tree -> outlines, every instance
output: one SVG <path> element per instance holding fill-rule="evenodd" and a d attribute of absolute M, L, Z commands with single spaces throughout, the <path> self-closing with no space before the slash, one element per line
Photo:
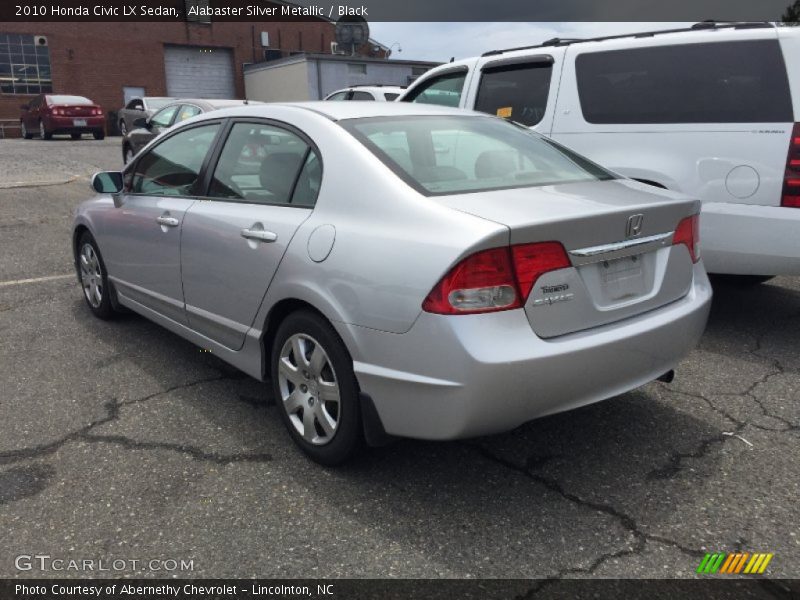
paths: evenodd
<path fill-rule="evenodd" d="M 800 26 L 800 0 L 795 0 L 794 4 L 787 7 L 786 11 L 782 17 L 782 22 L 785 24 L 795 26 Z"/>

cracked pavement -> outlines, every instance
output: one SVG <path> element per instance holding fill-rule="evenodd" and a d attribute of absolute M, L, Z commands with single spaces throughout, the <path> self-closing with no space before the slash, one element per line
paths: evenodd
<path fill-rule="evenodd" d="M 264 386 L 135 314 L 105 323 L 90 316 L 74 278 L 0 287 L 0 532 L 0 578 L 77 574 L 15 570 L 15 555 L 44 554 L 62 558 L 193 559 L 195 577 L 488 577 L 511 578 L 599 577 L 690 578 L 706 551 L 775 552 L 769 575 L 796 579 L 800 574 L 800 476 L 800 278 L 781 278 L 750 288 L 718 284 L 709 327 L 698 348 L 678 367 L 672 384 L 654 383 L 606 402 L 533 422 L 507 434 L 453 443 L 406 441 L 368 452 L 346 467 L 330 471 L 308 461 L 294 447 Z M 89 194 L 86 179 L 62 185 L 0 190 L 0 282 L 71 273 L 69 234 L 72 209 Z M 119 167 L 116 144 L 86 141 L 70 143 L 0 141 L 0 161 L 59 161 L 69 147 L 68 170 L 83 178 L 98 168 Z M 175 574 L 148 571 L 115 574 L 157 577 Z"/>

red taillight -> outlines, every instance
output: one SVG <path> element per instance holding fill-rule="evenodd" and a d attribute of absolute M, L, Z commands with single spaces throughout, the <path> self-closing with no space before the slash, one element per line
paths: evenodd
<path fill-rule="evenodd" d="M 694 215 L 681 220 L 676 229 L 673 238 L 673 245 L 684 244 L 689 251 L 693 262 L 696 263 L 700 258 L 699 235 L 699 215 Z"/>
<path fill-rule="evenodd" d="M 519 308 L 524 304 L 537 278 L 546 272 L 571 266 L 562 245 L 557 242 L 524 244 L 481 251 L 462 260 L 434 287 L 423 303 L 422 308 L 428 312 L 440 314 L 474 314 Z"/>
<path fill-rule="evenodd" d="M 784 182 L 781 202 L 781 206 L 788 207 L 800 208 L 800 123 L 795 123 L 788 152 L 787 163 L 784 176 Z"/>

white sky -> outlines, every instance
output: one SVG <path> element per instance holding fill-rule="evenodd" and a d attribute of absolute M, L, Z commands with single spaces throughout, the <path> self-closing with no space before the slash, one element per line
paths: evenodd
<path fill-rule="evenodd" d="M 494 49 L 537 44 L 554 37 L 567 38 L 581 38 L 684 27 L 692 23 L 600 22 L 493 23 L 478 22 L 460 23 L 415 23 L 370 22 L 370 37 L 387 46 L 399 41 L 402 52 L 397 52 L 397 45 L 393 46 L 392 58 L 398 59 L 448 62 L 452 56 L 457 59 L 475 56 Z"/>

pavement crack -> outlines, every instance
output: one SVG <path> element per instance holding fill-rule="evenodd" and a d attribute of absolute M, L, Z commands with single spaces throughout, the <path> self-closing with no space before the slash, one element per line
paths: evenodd
<path fill-rule="evenodd" d="M 522 598 L 530 597 L 552 582 L 570 575 L 585 574 L 591 575 L 604 563 L 609 560 L 640 554 L 650 541 L 673 547 L 685 554 L 695 557 L 702 557 L 704 552 L 687 547 L 665 537 L 647 533 L 641 530 L 633 518 L 610 504 L 588 500 L 565 490 L 558 481 L 531 471 L 558 457 L 557 456 L 529 457 L 524 465 L 520 465 L 493 453 L 483 446 L 475 443 L 464 443 L 469 447 L 473 448 L 486 459 L 525 476 L 567 500 L 581 507 L 610 516 L 634 537 L 634 542 L 631 547 L 613 552 L 602 553 L 587 567 L 571 567 L 562 569 L 552 575 L 548 576 L 536 586 L 527 592 Z"/>
<path fill-rule="evenodd" d="M 12 464 L 21 461 L 39 458 L 52 454 L 68 443 L 81 440 L 91 442 L 106 441 L 123 445 L 139 444 L 142 449 L 160 448 L 180 451 L 194 456 L 199 460 L 206 460 L 223 463 L 234 462 L 269 460 L 272 456 L 265 454 L 255 455 L 233 454 L 232 458 L 205 452 L 194 447 L 177 444 L 140 442 L 119 436 L 105 436 L 90 433 L 96 428 L 118 420 L 121 408 L 148 401 L 181 389 L 186 389 L 206 383 L 218 381 L 243 379 L 247 375 L 219 370 L 219 375 L 172 386 L 142 397 L 123 401 L 111 400 L 104 404 L 106 415 L 51 442 L 31 447 L 0 452 L 0 465 Z M 245 456 L 252 457 L 245 460 Z"/>

